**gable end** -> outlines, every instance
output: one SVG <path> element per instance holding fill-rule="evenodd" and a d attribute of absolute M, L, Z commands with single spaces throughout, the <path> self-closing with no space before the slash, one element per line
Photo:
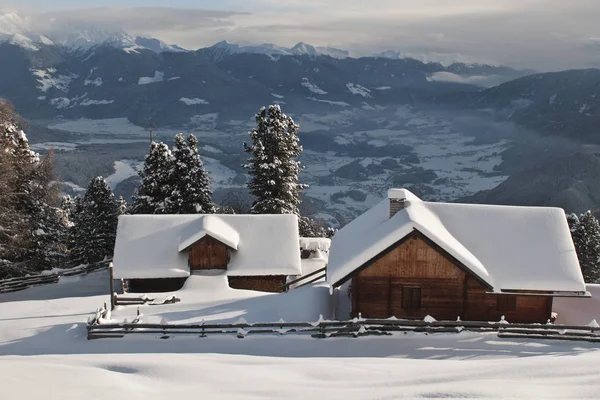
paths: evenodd
<path fill-rule="evenodd" d="M 451 263 L 483 285 L 486 289 L 493 290 L 493 287 L 479 276 L 450 254 L 440 246 L 417 229 L 413 229 L 413 231 L 396 242 L 372 258 L 343 278 L 339 280 L 332 285 L 334 287 L 338 287 L 356 275 L 393 251 L 409 239 L 418 238 L 424 241 L 429 246 L 439 253 Z"/>

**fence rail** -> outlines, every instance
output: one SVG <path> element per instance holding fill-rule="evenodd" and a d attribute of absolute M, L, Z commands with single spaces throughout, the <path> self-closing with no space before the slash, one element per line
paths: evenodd
<path fill-rule="evenodd" d="M 111 260 L 107 260 L 99 263 L 91 264 L 63 270 L 55 273 L 49 273 L 25 276 L 26 277 L 17 277 L 0 280 L 0 293 L 8 293 L 23 290 L 31 287 L 59 282 L 61 276 L 70 276 L 83 275 L 107 268 L 107 267 Z"/>
<path fill-rule="evenodd" d="M 174 336 L 184 336 L 195 335 L 199 337 L 214 335 L 235 335 L 239 338 L 259 334 L 283 335 L 290 334 L 303 334 L 318 338 L 341 337 L 357 337 L 371 335 L 391 335 L 397 332 L 458 333 L 463 331 L 486 332 L 497 332 L 499 337 L 588 341 L 593 342 L 600 342 L 600 327 L 529 324 L 514 324 L 494 322 L 464 321 L 437 321 L 433 322 L 392 319 L 356 319 L 348 321 L 328 321 L 320 320 L 316 322 L 288 322 L 217 324 L 211 323 L 189 324 L 155 324 L 143 323 L 139 314 L 134 323 L 114 324 L 101 322 L 103 310 L 99 309 L 95 318 L 88 323 L 88 339 L 111 338 L 119 338 L 128 335 L 153 335 L 164 339 Z"/>

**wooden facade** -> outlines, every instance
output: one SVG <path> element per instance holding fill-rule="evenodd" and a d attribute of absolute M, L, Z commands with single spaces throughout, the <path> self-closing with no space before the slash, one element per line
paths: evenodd
<path fill-rule="evenodd" d="M 192 245 L 189 250 L 189 263 L 190 271 L 200 270 L 221 269 L 227 269 L 227 265 L 229 261 L 229 250 L 228 246 L 209 236 L 204 236 L 204 237 Z"/>
<path fill-rule="evenodd" d="M 357 270 L 353 276 L 350 288 L 352 301 L 352 315 L 375 318 L 386 318 L 392 316 L 399 318 L 422 318 L 429 315 L 439 320 L 454 320 L 458 317 L 464 320 L 483 321 L 498 321 L 503 314 L 507 321 L 529 323 L 537 322 L 544 323 L 551 317 L 552 297 L 546 296 L 488 294 L 490 288 L 483 282 L 442 249 L 419 232 L 414 232 Z"/>
<path fill-rule="evenodd" d="M 285 291 L 280 287 L 286 284 L 287 279 L 287 275 L 274 275 L 272 276 L 229 276 L 228 278 L 230 287 L 236 289 L 254 290 L 257 291 L 278 293 Z"/>

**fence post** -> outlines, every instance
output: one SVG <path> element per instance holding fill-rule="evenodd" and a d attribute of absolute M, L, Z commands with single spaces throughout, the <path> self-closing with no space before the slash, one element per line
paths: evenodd
<path fill-rule="evenodd" d="M 109 276 L 110 282 L 109 281 L 110 291 L 110 304 L 111 310 L 114 310 L 115 304 L 114 284 L 114 280 L 113 263 L 111 262 L 108 267 L 109 272 Z"/>

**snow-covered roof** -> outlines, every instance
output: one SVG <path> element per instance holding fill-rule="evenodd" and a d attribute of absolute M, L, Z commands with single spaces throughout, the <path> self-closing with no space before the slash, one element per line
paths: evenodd
<path fill-rule="evenodd" d="M 189 242 L 193 243 L 198 236 L 208 234 L 233 248 L 227 270 L 227 275 L 240 276 L 279 275 L 297 275 L 301 273 L 299 241 L 297 217 L 292 215 L 128 215 L 119 217 L 114 258 L 114 275 L 116 279 L 153 278 L 182 277 L 189 276 L 188 253 L 178 250 Z"/>
<path fill-rule="evenodd" d="M 329 251 L 331 243 L 331 239 L 327 238 L 315 237 L 300 237 L 300 249 L 305 250 L 315 251 L 319 250 L 327 252 Z"/>
<path fill-rule="evenodd" d="M 420 232 L 452 256 L 495 291 L 506 290 L 516 290 L 585 292 L 585 286 L 563 209 L 558 208 L 502 206 L 424 202 L 406 189 L 391 189 L 388 198 L 405 199 L 405 208 L 397 212 L 393 217 L 389 218 L 389 199 L 385 199 L 339 231 L 333 238 L 327 271 L 329 284 L 337 284 L 371 259 L 415 230 Z"/>
<path fill-rule="evenodd" d="M 224 221 L 223 219 L 217 216 L 210 215 L 206 215 L 199 221 L 199 230 L 187 237 L 179 244 L 178 251 L 184 251 L 201 239 L 206 236 L 210 236 L 231 248 L 237 250 L 240 239 L 238 232 Z"/>

